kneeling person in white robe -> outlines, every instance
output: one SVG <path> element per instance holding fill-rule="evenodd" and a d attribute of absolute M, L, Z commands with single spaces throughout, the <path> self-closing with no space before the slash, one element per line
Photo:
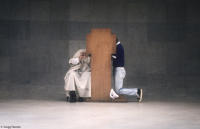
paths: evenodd
<path fill-rule="evenodd" d="M 70 102 L 74 102 L 76 101 L 76 97 L 78 94 L 79 98 L 79 101 L 83 101 L 83 98 L 86 97 L 86 98 L 91 97 L 91 78 L 90 61 L 90 57 L 86 55 L 86 51 L 85 49 L 81 49 L 77 51 L 71 59 L 70 57 L 69 64 L 70 64 L 70 68 L 66 74 L 64 78 L 65 82 L 65 84 L 64 88 L 66 92 L 67 100 L 69 100 Z"/>

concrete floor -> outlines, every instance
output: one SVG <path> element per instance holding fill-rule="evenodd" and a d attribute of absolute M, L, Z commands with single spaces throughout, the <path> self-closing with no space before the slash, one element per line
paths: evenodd
<path fill-rule="evenodd" d="M 37 100 L 0 100 L 0 128 L 8 128 L 13 126 L 23 129 L 88 129 L 171 129 L 200 129 L 200 103 L 172 102 L 149 102 L 139 103 L 135 102 L 123 103 L 94 103 L 90 102 L 78 103 L 67 103 L 63 101 Z"/>

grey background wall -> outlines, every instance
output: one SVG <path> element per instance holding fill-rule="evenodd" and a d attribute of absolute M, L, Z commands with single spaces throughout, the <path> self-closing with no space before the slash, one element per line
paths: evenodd
<path fill-rule="evenodd" d="M 200 38 L 200 12 L 198 0 L 0 0 L 0 98 L 22 98 L 45 99 L 59 99 L 64 97 L 63 87 L 64 83 L 63 78 L 68 68 L 68 59 L 77 49 L 85 46 L 85 40 L 86 34 L 90 32 L 91 28 L 111 28 L 113 33 L 117 34 L 125 49 L 127 75 L 124 84 L 125 87 L 135 87 L 144 88 L 145 100 L 152 100 L 156 99 L 161 100 L 198 100 L 200 97 L 200 58 L 199 44 Z"/>

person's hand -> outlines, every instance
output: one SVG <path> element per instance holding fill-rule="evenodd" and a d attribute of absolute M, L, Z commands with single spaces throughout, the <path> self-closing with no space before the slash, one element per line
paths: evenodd
<path fill-rule="evenodd" d="M 84 56 L 80 55 L 79 58 L 79 60 L 83 60 L 84 58 Z"/>

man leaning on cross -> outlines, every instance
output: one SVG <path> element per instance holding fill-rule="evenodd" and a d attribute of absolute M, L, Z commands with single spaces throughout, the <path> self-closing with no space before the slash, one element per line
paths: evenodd
<path fill-rule="evenodd" d="M 86 49 L 79 49 L 74 55 L 73 57 L 69 59 L 70 68 L 67 72 L 64 78 L 65 82 L 65 86 L 64 87 L 66 94 L 67 101 L 72 102 L 76 102 L 77 100 L 81 102 L 84 101 L 84 98 L 88 98 L 91 97 L 91 77 L 90 62 L 90 58 L 86 53 Z"/>

